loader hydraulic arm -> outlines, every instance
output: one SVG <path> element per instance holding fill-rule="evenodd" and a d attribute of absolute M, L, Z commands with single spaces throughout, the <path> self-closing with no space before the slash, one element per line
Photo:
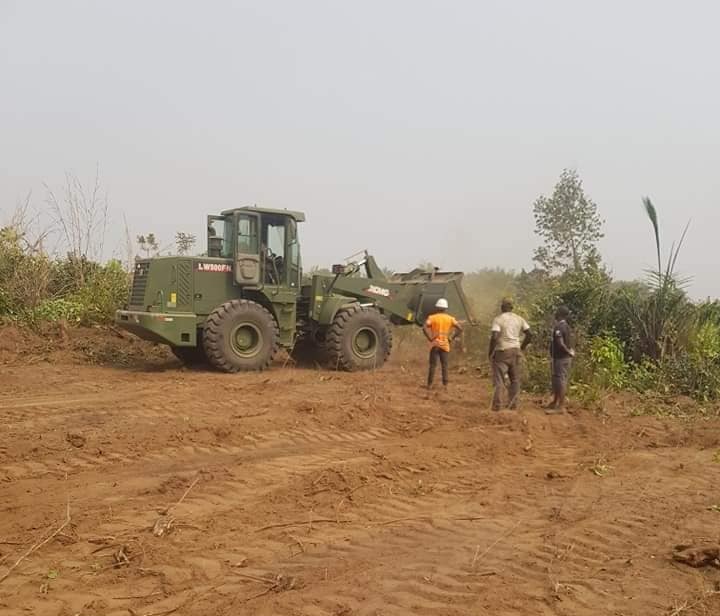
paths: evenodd
<path fill-rule="evenodd" d="M 415 271 L 408 274 L 396 274 L 388 278 L 371 255 L 364 253 L 362 259 L 345 264 L 333 266 L 333 275 L 328 284 L 324 285 L 325 296 L 338 295 L 354 299 L 363 304 L 373 305 L 378 308 L 396 324 L 423 324 L 428 314 L 432 312 L 435 302 L 441 297 L 445 297 L 450 304 L 450 312 L 461 321 L 475 322 L 462 289 L 462 272 L 431 272 Z M 364 268 L 365 276 L 359 275 Z"/>

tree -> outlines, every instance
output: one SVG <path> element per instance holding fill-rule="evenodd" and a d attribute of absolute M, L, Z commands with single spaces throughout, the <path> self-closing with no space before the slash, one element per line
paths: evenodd
<path fill-rule="evenodd" d="M 177 232 L 175 240 L 178 254 L 182 256 L 187 255 L 196 243 L 196 235 L 183 232 Z"/>
<path fill-rule="evenodd" d="M 83 287 L 93 265 L 102 259 L 108 219 L 109 204 L 107 193 L 100 183 L 99 166 L 96 166 L 95 176 L 92 184 L 84 184 L 76 174 L 69 172 L 65 173 L 65 184 L 61 193 L 56 193 L 45 183 L 46 201 L 60 231 L 64 247 L 67 251 L 67 260 L 72 265 L 73 275 L 77 288 Z"/>
<path fill-rule="evenodd" d="M 138 235 L 137 240 L 141 251 L 145 252 L 146 258 L 150 257 L 151 252 L 155 252 L 156 254 L 159 249 L 159 245 L 155 236 L 153 232 L 146 235 Z"/>
<path fill-rule="evenodd" d="M 576 170 L 564 169 L 550 197 L 540 196 L 535 202 L 533 208 L 536 226 L 536 234 L 543 240 L 543 245 L 535 250 L 534 259 L 541 267 L 548 271 L 573 269 L 579 271 L 586 267 L 599 264 L 600 258 L 596 243 L 603 237 L 602 228 L 603 222 L 598 213 L 597 206 L 584 192 L 581 180 Z"/>
<path fill-rule="evenodd" d="M 656 249 L 657 269 L 650 270 L 648 284 L 650 292 L 647 296 L 628 296 L 626 304 L 629 316 L 635 327 L 635 334 L 640 353 L 655 360 L 661 360 L 681 346 L 681 341 L 686 340 L 689 332 L 696 323 L 696 316 L 684 289 L 691 280 L 679 276 L 676 270 L 677 260 L 689 227 L 689 222 L 684 229 L 679 241 L 672 245 L 665 266 L 663 266 L 658 215 L 655 207 L 649 197 L 644 197 L 643 202 L 644 210 L 652 226 Z"/>

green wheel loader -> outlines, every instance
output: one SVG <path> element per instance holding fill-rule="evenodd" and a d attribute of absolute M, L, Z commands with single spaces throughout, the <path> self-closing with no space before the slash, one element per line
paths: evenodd
<path fill-rule="evenodd" d="M 281 346 L 297 356 L 312 355 L 335 368 L 357 370 L 381 368 L 391 353 L 393 325 L 422 324 L 439 297 L 446 297 L 456 319 L 473 321 L 461 287 L 462 273 L 416 271 L 387 277 L 366 251 L 332 268 L 332 274 L 317 274 L 304 284 L 298 230 L 305 217 L 302 212 L 244 207 L 208 217 L 207 257 L 171 256 L 137 260 L 127 308 L 116 313 L 116 324 L 142 338 L 169 345 L 176 356 L 187 364 L 206 363 L 226 372 L 262 370 L 268 367 Z"/>

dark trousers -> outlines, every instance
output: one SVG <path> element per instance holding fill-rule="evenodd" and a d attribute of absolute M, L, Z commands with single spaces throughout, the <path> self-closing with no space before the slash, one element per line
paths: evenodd
<path fill-rule="evenodd" d="M 433 382 L 437 363 L 439 359 L 441 367 L 443 385 L 448 385 L 448 357 L 449 353 L 437 347 L 433 347 L 430 352 L 429 359 L 429 367 L 427 385 L 431 386 Z"/>
<path fill-rule="evenodd" d="M 505 379 L 508 378 L 510 382 L 509 393 L 508 407 L 512 409 L 516 407 L 520 391 L 520 363 L 521 353 L 519 349 L 509 349 L 507 350 L 495 351 L 492 362 L 494 391 L 492 405 L 493 410 L 500 410 L 502 403 L 502 393 L 505 388 Z"/>
<path fill-rule="evenodd" d="M 552 386 L 553 392 L 556 396 L 561 393 L 565 393 L 568 385 L 572 363 L 572 357 L 564 357 L 562 358 L 553 358 L 552 363 Z"/>

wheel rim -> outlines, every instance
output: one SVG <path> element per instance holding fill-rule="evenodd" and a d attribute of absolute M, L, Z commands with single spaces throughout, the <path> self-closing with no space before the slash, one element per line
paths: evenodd
<path fill-rule="evenodd" d="M 242 323 L 234 328 L 231 334 L 230 339 L 233 352 L 237 355 L 244 358 L 253 357 L 259 353 L 263 345 L 263 337 L 261 331 L 254 324 L 248 323 Z"/>
<path fill-rule="evenodd" d="M 370 328 L 361 328 L 354 334 L 352 342 L 353 352 L 358 356 L 364 359 L 368 359 L 373 358 L 376 354 L 378 343 L 378 338 L 376 332 Z"/>

